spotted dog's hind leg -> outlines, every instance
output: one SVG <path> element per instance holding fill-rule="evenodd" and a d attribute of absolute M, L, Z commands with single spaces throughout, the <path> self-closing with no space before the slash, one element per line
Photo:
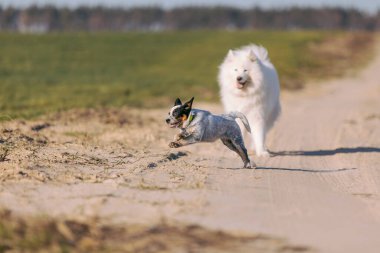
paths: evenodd
<path fill-rule="evenodd" d="M 233 140 L 232 143 L 238 151 L 238 153 L 242 159 L 244 163 L 244 168 L 256 168 L 256 164 L 252 161 L 252 163 L 249 158 L 247 153 L 247 149 L 246 149 L 242 138 L 238 138 L 237 140 Z"/>
<path fill-rule="evenodd" d="M 245 149 L 244 144 L 241 146 L 236 144 L 236 141 L 232 141 L 231 139 L 223 139 L 225 138 L 221 139 L 224 145 L 228 147 L 231 150 L 235 152 L 240 156 L 243 161 L 244 165 L 244 168 L 251 168 L 250 160 L 249 159 L 246 148 Z M 254 166 L 255 167 L 256 167 L 255 163 Z"/>
<path fill-rule="evenodd" d="M 224 145 L 226 146 L 231 150 L 239 154 L 239 152 L 237 148 L 235 147 L 230 139 L 221 139 Z"/>

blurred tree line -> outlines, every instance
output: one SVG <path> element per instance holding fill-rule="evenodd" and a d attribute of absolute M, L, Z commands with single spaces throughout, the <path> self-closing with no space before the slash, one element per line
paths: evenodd
<path fill-rule="evenodd" d="M 92 7 L 82 7 L 74 9 L 58 8 L 52 6 L 40 7 L 32 6 L 26 9 L 0 8 L 0 30 L 39 33 L 54 31 L 151 31 L 174 30 L 209 29 L 288 29 L 336 29 L 359 30 L 380 30 L 380 10 L 373 16 L 355 9 L 331 8 L 297 8 L 265 10 L 258 8 L 253 8 L 245 10 L 228 7 L 189 7 L 166 10 L 154 7 L 126 9 L 118 8 Z"/>

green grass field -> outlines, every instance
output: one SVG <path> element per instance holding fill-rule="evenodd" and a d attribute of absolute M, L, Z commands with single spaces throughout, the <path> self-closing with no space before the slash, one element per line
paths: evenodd
<path fill-rule="evenodd" d="M 247 32 L 199 31 L 195 32 L 167 32 L 163 33 L 93 34 L 84 33 L 70 34 L 26 35 L 4 33 L 0 35 L 0 121 L 12 118 L 28 118 L 45 113 L 77 107 L 117 106 L 126 105 L 150 107 L 167 105 L 177 96 L 185 98 L 195 96 L 197 100 L 210 101 L 218 101 L 218 88 L 216 80 L 217 68 L 229 48 L 235 48 L 251 42 L 263 45 L 268 48 L 271 59 L 278 69 L 282 86 L 286 88 L 297 87 L 307 79 L 329 76 L 329 70 L 325 66 L 327 62 L 332 63 L 341 59 L 321 56 L 317 46 L 329 40 L 346 36 L 343 32 L 291 32 L 265 31 Z"/>

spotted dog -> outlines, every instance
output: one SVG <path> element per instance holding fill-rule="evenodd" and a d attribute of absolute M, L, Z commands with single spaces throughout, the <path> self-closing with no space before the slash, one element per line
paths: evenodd
<path fill-rule="evenodd" d="M 214 115 L 208 111 L 196 109 L 192 109 L 193 97 L 187 102 L 183 104 L 179 98 L 177 98 L 174 105 L 169 112 L 166 122 L 171 128 L 179 128 L 180 130 L 179 134 L 175 135 L 174 141 L 169 143 L 169 147 L 176 148 L 200 142 L 213 142 L 219 139 L 231 150 L 237 153 L 242 159 L 244 164 L 244 168 L 254 168 L 256 167 L 255 163 L 250 161 L 242 136 L 240 128 L 235 119 L 238 118 L 242 121 L 246 129 L 249 133 L 251 132 L 249 124 L 244 114 L 236 111 L 221 115 Z"/>

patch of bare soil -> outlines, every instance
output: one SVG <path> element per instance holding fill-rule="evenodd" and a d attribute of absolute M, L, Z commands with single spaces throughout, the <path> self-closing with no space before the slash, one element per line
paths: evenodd
<path fill-rule="evenodd" d="M 180 158 L 188 156 L 188 152 L 168 149 L 167 144 L 173 134 L 166 127 L 163 120 L 163 111 L 141 111 L 125 108 L 120 110 L 110 109 L 88 110 L 73 110 L 69 112 L 62 113 L 33 122 L 17 121 L 6 123 L 6 127 L 1 130 L 1 164 L 2 172 L 0 176 L 1 181 L 57 182 L 68 184 L 73 184 L 83 182 L 91 183 L 114 182 L 133 188 L 170 189 L 183 187 L 188 188 L 201 186 L 204 182 L 202 175 L 195 175 L 182 181 L 181 169 L 171 170 L 179 167 L 189 165 Z M 148 170 L 152 178 L 156 178 L 156 184 L 147 184 L 148 178 L 141 176 Z M 155 177 L 155 172 L 161 176 Z M 198 167 L 193 169 L 202 169 Z"/>

